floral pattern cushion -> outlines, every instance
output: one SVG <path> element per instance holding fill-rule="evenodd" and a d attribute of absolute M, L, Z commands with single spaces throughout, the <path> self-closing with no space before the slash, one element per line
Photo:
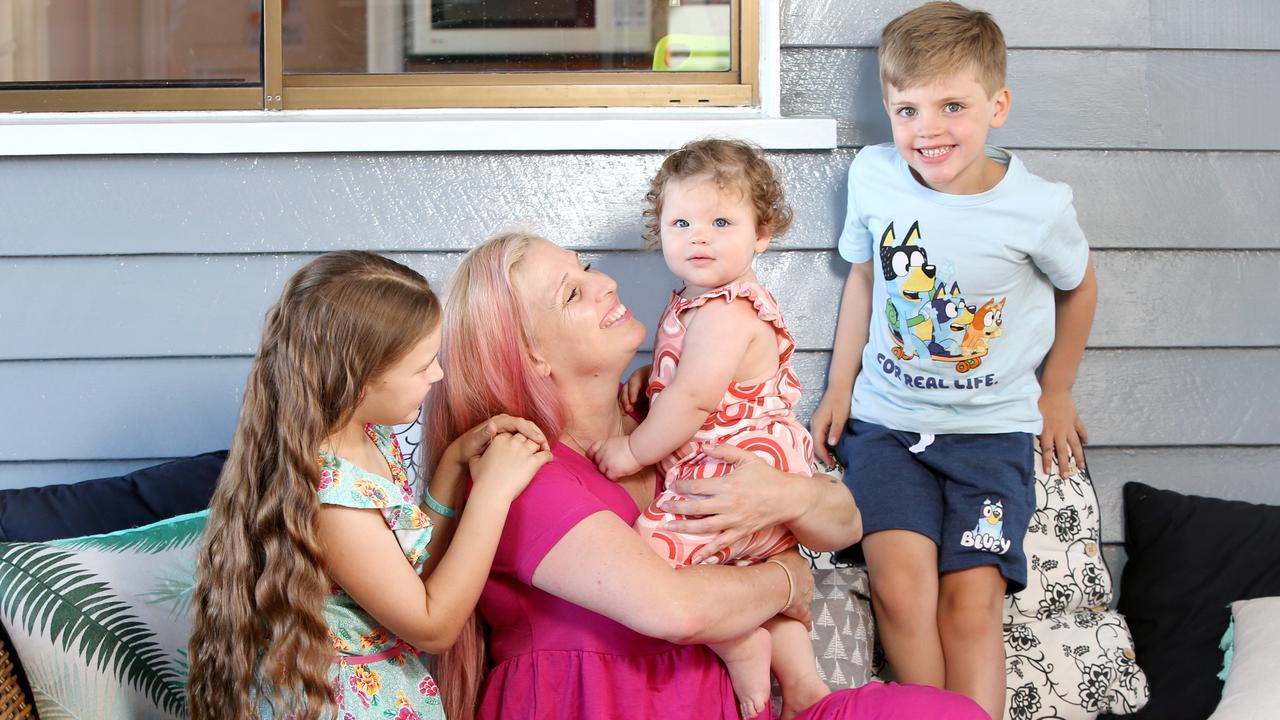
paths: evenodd
<path fill-rule="evenodd" d="M 1058 474 L 1042 475 L 1037 449 L 1036 506 L 1024 543 L 1029 565 L 1028 585 L 1023 591 L 1005 599 L 1005 633 L 1007 678 L 1006 717 L 1012 720 L 1056 720 L 1093 719 L 1101 712 L 1130 713 L 1144 706 L 1148 696 L 1147 680 L 1135 661 L 1132 639 L 1124 617 L 1108 607 L 1112 597 L 1112 579 L 1102 556 L 1099 504 L 1089 475 L 1081 471 L 1063 478 Z"/>

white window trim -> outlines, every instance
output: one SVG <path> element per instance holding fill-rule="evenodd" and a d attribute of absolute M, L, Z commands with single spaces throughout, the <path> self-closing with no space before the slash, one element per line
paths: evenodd
<path fill-rule="evenodd" d="M 747 139 L 769 149 L 830 149 L 836 147 L 836 121 L 832 118 L 782 118 L 780 107 L 780 0 L 761 0 L 759 78 L 761 104 L 760 108 L 590 108 L 555 110 L 536 109 L 326 110 L 181 112 L 0 113 L 0 156 L 358 152 L 666 150 L 703 136 L 729 136 Z"/>

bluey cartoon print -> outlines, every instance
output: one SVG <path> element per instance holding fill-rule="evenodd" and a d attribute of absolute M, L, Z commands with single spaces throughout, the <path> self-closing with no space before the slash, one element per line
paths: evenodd
<path fill-rule="evenodd" d="M 881 268 L 887 294 L 886 319 L 894 343 L 893 354 L 899 360 L 934 364 L 953 363 L 957 371 L 962 374 L 979 367 L 990 348 L 990 342 L 1002 334 L 1004 298 L 988 300 L 979 307 L 966 301 L 957 281 L 941 277 L 936 265 L 930 264 L 926 248 L 921 243 L 921 229 L 916 221 L 901 242 L 897 240 L 893 223 L 889 223 L 882 235 L 879 248 Z"/>
<path fill-rule="evenodd" d="M 961 351 L 977 357 L 987 354 L 991 340 L 1002 335 L 1002 320 L 1005 298 L 999 301 L 989 300 L 980 308 L 976 311 L 973 318 L 965 332 L 960 345 Z"/>
<path fill-rule="evenodd" d="M 901 359 L 930 358 L 928 343 L 932 340 L 933 325 L 927 314 L 935 284 L 936 267 L 929 264 L 926 249 L 917 245 L 919 234 L 918 223 L 914 223 L 901 243 L 895 244 L 894 226 L 891 222 L 882 235 L 880 247 L 880 258 L 888 296 L 886 312 L 890 328 L 900 346 L 899 351 L 895 353 Z"/>
<path fill-rule="evenodd" d="M 971 305 L 967 305 L 957 282 L 952 282 L 949 292 L 943 283 L 939 282 L 935 289 L 931 303 L 931 315 L 935 320 L 934 340 L 929 349 L 935 355 L 958 355 L 961 347 L 961 339 L 975 315 L 977 308 Z"/>
<path fill-rule="evenodd" d="M 1003 537 L 1003 509 L 1002 500 L 998 500 L 994 503 L 989 499 L 985 499 L 979 520 L 973 531 L 965 531 L 961 539 L 961 545 L 1000 555 L 1006 554 L 1011 545 L 1011 541 Z"/>

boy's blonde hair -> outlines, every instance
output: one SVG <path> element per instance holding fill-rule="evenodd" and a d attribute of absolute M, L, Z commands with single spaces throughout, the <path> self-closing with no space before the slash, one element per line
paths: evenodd
<path fill-rule="evenodd" d="M 991 96 L 1005 85 L 1007 50 L 1002 31 L 989 13 L 969 9 L 955 2 L 934 1 L 907 12 L 888 23 L 882 31 L 879 58 L 882 90 L 891 86 L 901 90 L 953 76 L 959 72 L 969 71 Z"/>
<path fill-rule="evenodd" d="M 786 232 L 792 222 L 793 212 L 786 202 L 781 182 L 760 147 L 744 141 L 712 138 L 690 142 L 668 156 L 652 180 L 645 198 L 643 241 L 651 248 L 660 246 L 660 220 L 668 181 L 675 179 L 682 180 L 705 175 L 710 176 L 720 187 L 737 186 L 749 198 L 755 211 L 758 229 L 776 237 Z"/>

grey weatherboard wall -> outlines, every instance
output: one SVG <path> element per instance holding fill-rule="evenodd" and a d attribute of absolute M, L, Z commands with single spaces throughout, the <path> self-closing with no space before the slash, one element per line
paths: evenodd
<path fill-rule="evenodd" d="M 386 251 L 441 284 L 466 248 L 493 231 L 519 221 L 582 251 L 620 280 L 621 294 L 651 326 L 671 284 L 659 257 L 638 251 L 639 200 L 660 153 L 412 154 L 0 158 L 0 488 L 63 482 L 109 474 L 227 445 L 264 311 L 289 273 L 320 251 L 348 247 Z M 1273 288 L 1280 275 L 1280 136 L 1273 131 L 1280 101 L 1280 5 L 1269 0 L 1096 0 L 1092 2 L 993 0 L 973 4 L 993 12 L 1009 37 L 1013 116 L 992 140 L 1018 151 L 1032 171 L 1073 185 L 1080 217 L 1093 247 L 1102 289 L 1098 317 L 1076 391 L 1091 437 L 1089 459 L 1104 504 L 1104 534 L 1114 558 L 1123 535 L 1119 488 L 1128 479 L 1189 492 L 1280 504 L 1280 313 Z M 800 344 L 805 419 L 822 391 L 844 266 L 831 250 L 843 219 L 844 173 L 857 148 L 890 137 L 879 100 L 874 47 L 880 26 L 915 3 L 901 0 L 784 0 L 783 5 L 783 107 L 785 114 L 824 114 L 840 120 L 836 151 L 774 153 L 797 213 L 796 225 L 762 260 L 764 281 L 777 292 Z"/>

